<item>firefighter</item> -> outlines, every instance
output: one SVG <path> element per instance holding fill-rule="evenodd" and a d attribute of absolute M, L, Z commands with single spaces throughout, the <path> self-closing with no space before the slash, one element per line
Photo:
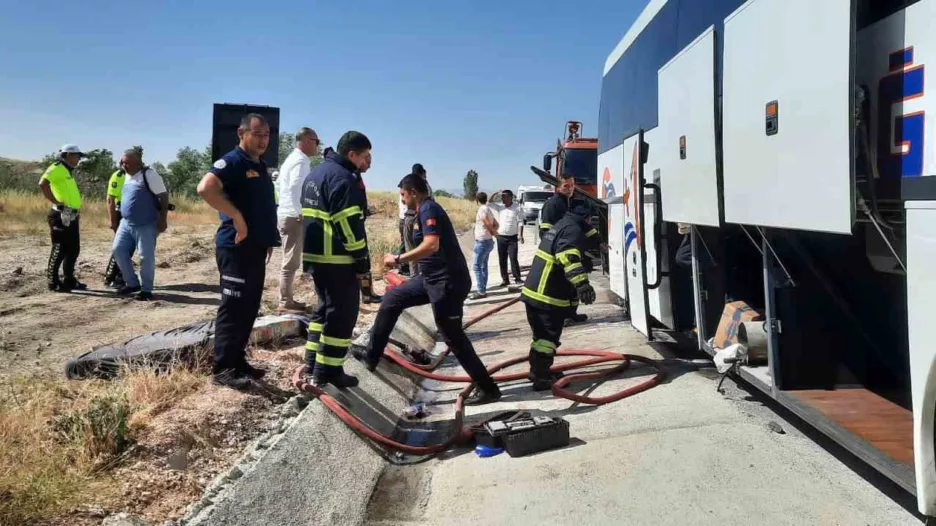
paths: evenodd
<path fill-rule="evenodd" d="M 349 131 L 342 136 L 337 146 L 337 151 L 329 152 L 322 163 L 312 171 L 303 184 L 302 205 L 305 238 L 303 252 L 304 270 L 312 275 L 318 301 L 308 332 L 305 357 L 307 374 L 311 374 L 313 385 L 322 386 L 329 383 L 339 388 L 355 387 L 358 382 L 356 378 L 344 372 L 343 367 L 360 306 L 359 279 L 370 271 L 370 261 L 364 227 L 364 216 L 367 205 L 365 193 L 358 182 L 355 172 L 365 173 L 371 165 L 371 143 L 365 135 L 356 131 Z"/>
<path fill-rule="evenodd" d="M 211 169 L 202 178 L 197 188 L 198 193 L 208 205 L 219 211 L 221 222 L 216 234 L 216 260 L 220 276 L 221 298 L 215 323 L 214 359 L 212 369 L 214 384 L 238 389 L 249 389 L 253 380 L 262 378 L 266 371 L 254 367 L 246 361 L 246 349 L 254 323 L 260 308 L 267 264 L 272 256 L 273 247 L 281 245 L 277 224 L 274 185 L 262 156 L 270 142 L 270 126 L 261 114 L 246 114 L 237 129 L 239 145 L 214 163 Z"/>
<path fill-rule="evenodd" d="M 574 197 L 575 179 L 571 174 L 561 174 L 559 178 L 559 184 L 554 195 L 544 203 L 541 213 L 541 221 L 539 227 L 539 236 L 542 241 L 544 234 L 564 217 L 572 204 L 580 202 L 584 206 L 588 207 L 584 202 Z M 594 249 L 596 244 L 600 239 L 599 232 L 594 228 L 589 226 L 585 233 L 589 249 Z M 572 323 L 581 323 L 587 320 L 587 315 L 578 313 L 577 306 L 574 307 L 568 320 Z M 591 258 L 583 253 L 583 264 L 586 268 L 586 272 L 590 272 L 592 268 Z"/>
<path fill-rule="evenodd" d="M 413 173 L 404 177 L 399 184 L 401 199 L 408 209 L 417 212 L 413 236 L 417 247 L 402 254 L 387 254 L 384 258 L 385 267 L 397 267 L 402 264 L 418 262 L 419 274 L 389 292 L 384 296 L 374 324 L 368 349 L 355 348 L 353 355 L 364 363 L 371 372 L 375 370 L 402 310 L 420 305 L 431 304 L 436 325 L 444 340 L 478 388 L 467 403 L 475 405 L 496 401 L 501 397 L 501 392 L 477 355 L 462 326 L 463 305 L 471 287 L 470 273 L 451 222 L 441 205 L 430 199 L 427 182 L 417 174 Z"/>
<path fill-rule="evenodd" d="M 529 356 L 530 368 L 529 377 L 536 391 L 549 390 L 555 377 L 550 373 L 565 321 L 572 315 L 579 300 L 587 304 L 595 302 L 595 291 L 589 282 L 584 261 L 584 251 L 587 244 L 586 232 L 591 228 L 587 221 L 591 210 L 584 202 L 576 200 L 572 204 L 572 208 L 543 235 L 524 285 L 521 297 L 526 306 L 527 318 L 533 333 Z"/>
<path fill-rule="evenodd" d="M 86 285 L 75 278 L 75 267 L 80 250 L 79 212 L 82 205 L 82 197 L 73 173 L 79 162 L 85 155 L 77 145 L 69 144 L 62 147 L 59 152 L 59 160 L 50 165 L 40 178 L 40 189 L 44 197 L 53 204 L 48 216 L 52 246 L 47 268 L 48 287 L 50 291 L 65 292 L 88 289 Z M 60 267 L 64 276 L 60 280 L 59 273 Z"/>

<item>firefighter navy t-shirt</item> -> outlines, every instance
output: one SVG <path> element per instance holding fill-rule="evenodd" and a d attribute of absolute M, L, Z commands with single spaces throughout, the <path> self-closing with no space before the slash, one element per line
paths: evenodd
<path fill-rule="evenodd" d="M 276 207 L 273 182 L 262 160 L 258 162 L 251 159 L 247 153 L 238 146 L 215 163 L 209 171 L 220 179 L 223 185 L 223 194 L 242 214 L 247 225 L 247 237 L 243 243 L 257 247 L 269 247 L 281 245 L 277 225 Z M 236 231 L 232 218 L 219 212 L 221 223 L 216 235 L 216 246 L 221 247 L 235 247 Z"/>
<path fill-rule="evenodd" d="M 437 235 L 440 239 L 440 247 L 438 252 L 418 261 L 419 268 L 427 283 L 453 278 L 457 280 L 470 280 L 467 264 L 458 242 L 457 237 L 451 222 L 447 214 L 439 204 L 432 200 L 426 200 L 419 207 L 417 213 L 417 224 L 413 234 L 414 243 L 418 246 L 426 235 Z"/>

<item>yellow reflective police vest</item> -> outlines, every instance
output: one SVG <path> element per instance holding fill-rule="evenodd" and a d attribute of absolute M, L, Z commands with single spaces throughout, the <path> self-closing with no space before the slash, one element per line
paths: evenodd
<path fill-rule="evenodd" d="M 82 205 L 82 198 L 77 183 L 73 177 L 70 169 L 59 160 L 48 167 L 48 168 L 39 179 L 48 181 L 54 198 L 58 201 L 62 202 L 66 207 L 74 209 L 80 209 Z"/>

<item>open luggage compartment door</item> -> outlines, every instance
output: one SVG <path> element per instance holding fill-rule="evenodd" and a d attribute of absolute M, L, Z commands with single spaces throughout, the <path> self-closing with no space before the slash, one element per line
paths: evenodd
<path fill-rule="evenodd" d="M 652 145 L 652 156 L 659 157 L 662 175 L 660 181 L 665 207 L 662 211 L 665 221 L 720 227 L 719 195 L 716 150 L 715 33 L 711 26 L 658 71 L 659 92 L 659 126 L 656 133 L 660 136 Z"/>
<path fill-rule="evenodd" d="M 610 286 L 612 292 L 623 299 L 627 300 L 627 284 L 625 270 L 624 235 L 624 202 L 622 196 L 624 176 L 624 145 L 622 144 L 603 153 L 598 156 L 598 173 L 602 175 L 599 187 L 599 195 L 608 205 L 609 216 L 608 235 L 608 250 Z"/>
<path fill-rule="evenodd" d="M 749 0 L 725 20 L 723 95 L 724 209 L 726 222 L 772 227 L 851 234 L 854 217 L 854 83 L 854 9 L 851 0 Z"/>

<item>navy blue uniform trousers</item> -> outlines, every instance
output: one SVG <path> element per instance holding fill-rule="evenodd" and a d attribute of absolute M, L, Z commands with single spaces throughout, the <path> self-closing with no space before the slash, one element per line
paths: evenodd
<path fill-rule="evenodd" d="M 476 353 L 462 326 L 464 302 L 470 289 L 470 279 L 460 280 L 458 284 L 451 280 L 444 280 L 427 283 L 421 274 L 410 279 L 384 296 L 374 324 L 368 355 L 369 361 L 376 362 L 382 355 L 388 343 L 393 329 L 402 311 L 408 308 L 428 304 L 432 305 L 435 322 L 445 342 L 452 351 L 465 371 L 482 390 L 489 391 L 496 389 L 496 385 Z"/>

